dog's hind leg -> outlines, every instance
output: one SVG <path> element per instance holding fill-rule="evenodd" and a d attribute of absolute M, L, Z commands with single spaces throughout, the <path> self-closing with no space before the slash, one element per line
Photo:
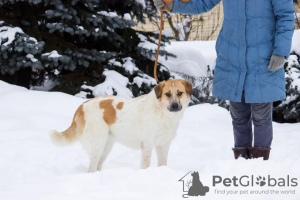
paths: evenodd
<path fill-rule="evenodd" d="M 111 151 L 114 144 L 115 140 L 113 136 L 109 134 L 107 138 L 107 139 L 102 155 L 99 162 L 98 163 L 97 169 L 99 172 L 102 168 L 103 164 L 107 157 L 110 152 Z"/>
<path fill-rule="evenodd" d="M 90 164 L 89 168 L 89 172 L 93 172 L 97 171 L 97 166 L 101 157 L 103 152 L 103 147 L 102 149 L 100 148 L 94 148 L 93 150 L 89 152 Z"/>
<path fill-rule="evenodd" d="M 101 139 L 96 142 L 94 142 L 92 146 L 89 148 L 91 148 L 88 152 L 90 160 L 89 172 L 93 172 L 97 171 L 97 167 L 103 153 L 105 145 L 107 138 L 107 136 L 103 137 L 101 137 Z"/>
<path fill-rule="evenodd" d="M 88 129 L 90 130 L 86 130 L 80 140 L 81 143 L 83 147 L 86 151 L 89 157 L 90 161 L 89 172 L 93 172 L 97 171 L 97 167 L 104 150 L 106 142 L 107 142 L 108 134 L 108 128 L 104 127 L 100 128 L 99 126 L 93 126 L 95 127 Z"/>
<path fill-rule="evenodd" d="M 170 143 L 167 143 L 167 144 L 159 146 L 156 146 L 156 152 L 157 156 L 158 166 L 166 166 L 167 164 L 168 153 L 170 145 Z"/>

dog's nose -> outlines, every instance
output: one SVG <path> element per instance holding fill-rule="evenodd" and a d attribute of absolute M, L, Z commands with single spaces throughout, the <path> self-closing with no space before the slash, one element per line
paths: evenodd
<path fill-rule="evenodd" d="M 171 105 L 171 109 L 174 110 L 178 110 L 179 106 L 178 103 L 174 103 L 172 104 Z"/>
<path fill-rule="evenodd" d="M 168 110 L 171 112 L 177 112 L 181 110 L 182 108 L 181 104 L 179 103 L 174 103 L 176 102 L 172 103 L 168 106 Z"/>

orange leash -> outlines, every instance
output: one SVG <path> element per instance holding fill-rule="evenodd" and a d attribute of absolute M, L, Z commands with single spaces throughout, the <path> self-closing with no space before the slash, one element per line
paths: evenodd
<path fill-rule="evenodd" d="M 159 83 L 157 76 L 157 66 L 159 54 L 161 43 L 162 36 L 163 24 L 164 26 L 163 17 L 163 8 L 161 8 L 160 11 L 160 25 L 159 38 L 158 45 L 157 49 L 155 62 L 154 67 L 154 77 L 157 83 L 158 81 Z"/>

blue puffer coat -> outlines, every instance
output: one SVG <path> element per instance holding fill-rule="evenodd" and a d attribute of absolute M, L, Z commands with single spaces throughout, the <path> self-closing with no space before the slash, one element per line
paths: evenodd
<path fill-rule="evenodd" d="M 273 72 L 267 69 L 272 54 L 288 57 L 290 53 L 291 43 L 294 27 L 294 9 L 292 0 L 223 0 L 224 14 L 224 18 L 223 25 L 216 43 L 217 59 L 214 71 L 213 96 L 222 99 L 238 102 L 240 102 L 243 91 L 245 92 L 245 99 L 246 103 L 257 103 L 270 102 L 285 99 L 285 77 L 283 68 Z M 208 11 L 221 1 L 219 0 L 174 0 L 172 12 L 176 13 L 191 14 L 199 14 Z"/>

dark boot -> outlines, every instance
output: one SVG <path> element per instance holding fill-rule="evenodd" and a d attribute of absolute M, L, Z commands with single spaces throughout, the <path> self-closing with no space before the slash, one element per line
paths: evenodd
<path fill-rule="evenodd" d="M 249 147 L 248 149 L 249 153 L 249 157 L 252 158 L 256 158 L 263 157 L 263 160 L 268 160 L 269 158 L 269 156 L 271 148 L 267 148 L 255 147 Z"/>
<path fill-rule="evenodd" d="M 249 159 L 248 148 L 246 147 L 235 147 L 237 148 L 232 148 L 232 151 L 233 149 L 235 159 L 239 159 L 237 158 L 242 157 L 246 159 Z"/>

